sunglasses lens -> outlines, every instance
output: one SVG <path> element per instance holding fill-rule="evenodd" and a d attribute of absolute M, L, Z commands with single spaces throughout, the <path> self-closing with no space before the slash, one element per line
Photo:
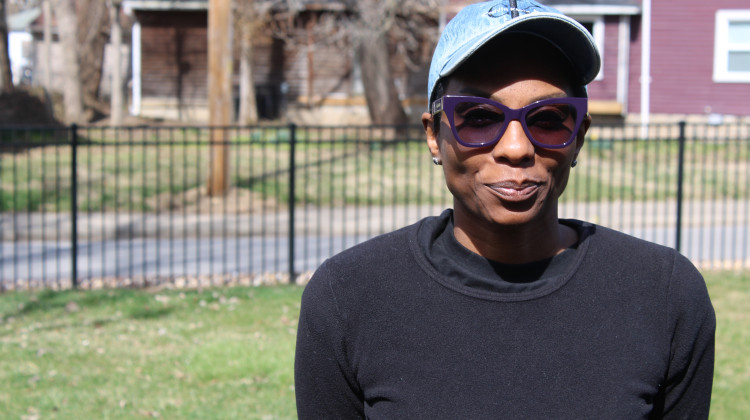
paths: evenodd
<path fill-rule="evenodd" d="M 563 145 L 573 138 L 577 118 L 575 106 L 567 104 L 562 103 L 558 104 L 545 104 L 530 110 L 526 113 L 525 124 L 529 133 L 536 142 L 544 145 L 555 146 Z"/>
<path fill-rule="evenodd" d="M 462 142 L 471 145 L 480 145 L 492 142 L 499 138 L 505 125 L 505 113 L 499 108 L 490 104 L 466 101 L 455 104 L 454 108 L 453 121 L 457 134 Z"/>
<path fill-rule="evenodd" d="M 545 100 L 517 110 L 509 109 L 492 101 L 487 101 L 482 99 L 474 100 L 467 98 L 455 99 L 459 100 L 453 105 L 453 127 L 460 143 L 473 147 L 481 147 L 493 144 L 501 138 L 511 119 L 521 118 L 526 132 L 537 146 L 556 148 L 566 146 L 575 136 L 575 129 L 580 118 L 574 101 L 560 100 Z M 452 108 L 449 102 L 448 109 Z"/>

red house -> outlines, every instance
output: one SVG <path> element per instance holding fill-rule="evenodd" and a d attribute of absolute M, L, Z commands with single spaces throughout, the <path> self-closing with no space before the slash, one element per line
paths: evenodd
<path fill-rule="evenodd" d="M 718 115 L 737 115 L 750 116 L 750 3 L 746 0 L 681 0 L 680 2 L 656 1 L 652 3 L 651 55 L 650 112 L 658 114 Z M 636 54 L 644 45 L 643 30 L 640 30 L 631 51 L 631 68 L 641 63 Z M 629 112 L 641 112 L 638 90 L 631 86 Z"/>
<path fill-rule="evenodd" d="M 603 60 L 603 72 L 589 88 L 593 112 L 639 118 L 644 111 L 653 119 L 663 116 L 674 118 L 694 118 L 701 116 L 718 123 L 730 116 L 750 116 L 750 3 L 746 0 L 683 0 L 679 1 L 597 0 L 582 1 L 568 0 L 541 0 L 546 4 L 554 7 L 576 18 L 591 30 L 599 45 Z"/>

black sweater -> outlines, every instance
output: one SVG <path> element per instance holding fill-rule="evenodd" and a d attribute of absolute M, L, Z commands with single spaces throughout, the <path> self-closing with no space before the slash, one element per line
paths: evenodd
<path fill-rule="evenodd" d="M 439 217 L 426 218 L 416 224 L 362 243 L 324 262 L 303 292 L 294 372 L 299 419 L 484 419 L 488 418 L 529 419 L 587 419 L 708 418 L 713 371 L 715 316 L 702 278 L 689 261 L 675 251 L 598 226 L 576 221 L 562 221 L 578 231 L 580 240 L 575 248 L 537 266 L 527 279 L 505 275 L 514 267 L 500 267 L 467 250 L 453 259 L 461 264 L 445 262 L 462 249 L 450 235 L 452 214 L 448 210 Z"/>

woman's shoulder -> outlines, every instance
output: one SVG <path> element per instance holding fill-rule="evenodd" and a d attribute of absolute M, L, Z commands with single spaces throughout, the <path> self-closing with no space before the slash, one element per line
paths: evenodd
<path fill-rule="evenodd" d="M 388 268 L 394 263 L 410 257 L 414 251 L 416 242 L 420 240 L 418 236 L 426 231 L 431 232 L 444 224 L 444 220 L 451 215 L 447 210 L 438 216 L 430 216 L 423 218 L 412 224 L 390 232 L 376 236 L 349 248 L 335 255 L 324 262 L 321 268 L 329 266 L 350 266 L 357 268 L 366 265 L 374 265 L 379 267 Z"/>
<path fill-rule="evenodd" d="M 397 289 L 403 294 L 409 282 L 404 282 L 404 279 L 416 280 L 422 277 L 420 266 L 415 260 L 416 238 L 420 227 L 426 223 L 431 223 L 431 217 L 427 217 L 413 224 L 388 233 L 379 235 L 351 247 L 325 260 L 315 271 L 305 289 L 303 301 L 324 301 L 334 302 L 339 311 L 348 316 L 379 300 L 382 294 L 387 295 Z"/>
<path fill-rule="evenodd" d="M 366 263 L 376 263 L 381 260 L 393 258 L 394 254 L 399 255 L 404 252 L 407 247 L 410 237 L 414 235 L 417 227 L 422 221 L 416 223 L 390 232 L 378 235 L 350 247 L 329 258 L 323 263 L 322 267 L 329 265 L 349 265 L 360 266 Z"/>
<path fill-rule="evenodd" d="M 664 278 L 670 278 L 679 273 L 698 280 L 702 283 L 702 278 L 692 262 L 674 248 L 652 242 L 603 226 L 577 220 L 566 220 L 565 223 L 578 230 L 582 241 L 588 241 L 587 251 L 589 262 L 602 268 L 633 273 L 649 273 L 659 275 Z"/>
<path fill-rule="evenodd" d="M 414 252 L 418 249 L 416 245 L 418 233 L 423 226 L 431 226 L 440 216 L 430 216 L 422 219 L 412 224 L 387 233 L 378 235 L 344 250 L 324 261 L 316 270 L 310 282 L 323 278 L 330 282 L 349 282 L 355 279 L 359 282 L 375 278 L 395 277 L 401 272 L 414 268 Z"/>
<path fill-rule="evenodd" d="M 606 247 L 621 252 L 652 253 L 654 252 L 671 254 L 676 252 L 674 249 L 669 247 L 636 237 L 630 234 L 604 226 L 584 221 L 573 219 L 563 219 L 561 222 L 575 229 L 579 233 L 580 241 L 591 240 L 596 247 Z"/>

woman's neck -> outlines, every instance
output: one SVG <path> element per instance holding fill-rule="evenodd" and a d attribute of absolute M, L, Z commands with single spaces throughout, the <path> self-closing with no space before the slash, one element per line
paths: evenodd
<path fill-rule="evenodd" d="M 474 223 L 467 224 L 454 217 L 454 235 L 457 241 L 471 251 L 493 261 L 510 264 L 520 264 L 538 261 L 555 256 L 574 244 L 578 241 L 578 234 L 573 228 L 560 224 L 557 218 L 548 221 L 531 223 L 519 226 L 478 226 Z"/>

